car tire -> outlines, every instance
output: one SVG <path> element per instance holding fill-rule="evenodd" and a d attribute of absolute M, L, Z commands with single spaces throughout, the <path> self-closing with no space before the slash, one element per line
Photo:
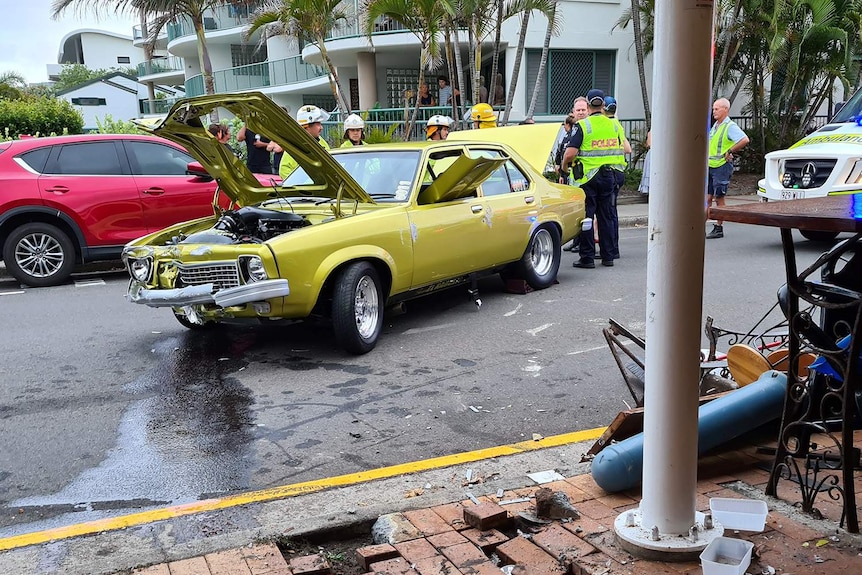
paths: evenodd
<path fill-rule="evenodd" d="M 809 230 L 799 230 L 800 234 L 807 240 L 817 242 L 833 242 L 837 237 L 839 232 L 833 232 Z"/>
<path fill-rule="evenodd" d="M 375 347 L 382 328 L 384 306 L 381 279 L 374 266 L 367 262 L 356 262 L 346 266 L 339 274 L 335 282 L 332 300 L 332 321 L 335 338 L 339 346 L 349 352 L 357 355 L 367 353 Z"/>
<path fill-rule="evenodd" d="M 43 287 L 59 285 L 66 281 L 74 270 L 76 257 L 74 244 L 68 235 L 58 227 L 47 223 L 35 222 L 23 225 L 13 230 L 7 239 L 3 251 L 3 258 L 8 272 L 21 283 L 35 287 Z"/>
<path fill-rule="evenodd" d="M 533 233 L 526 250 L 521 259 L 515 267 L 516 275 L 525 280 L 533 290 L 544 289 L 552 285 L 556 280 L 561 261 L 561 241 L 559 232 L 555 226 L 549 225 L 537 228 Z"/>

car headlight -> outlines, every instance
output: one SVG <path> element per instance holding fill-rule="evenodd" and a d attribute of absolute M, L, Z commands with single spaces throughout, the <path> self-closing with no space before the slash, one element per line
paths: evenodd
<path fill-rule="evenodd" d="M 268 276 L 261 258 L 257 256 L 247 256 L 242 258 L 242 266 L 244 270 L 247 281 L 252 282 L 260 281 L 268 279 Z"/>
<path fill-rule="evenodd" d="M 850 184 L 857 184 L 862 183 L 862 160 L 857 160 L 855 163 L 846 180 L 845 183 Z"/>
<path fill-rule="evenodd" d="M 152 259 L 148 258 L 129 258 L 127 261 L 128 270 L 131 276 L 136 280 L 142 282 L 147 282 L 150 278 L 153 265 Z"/>

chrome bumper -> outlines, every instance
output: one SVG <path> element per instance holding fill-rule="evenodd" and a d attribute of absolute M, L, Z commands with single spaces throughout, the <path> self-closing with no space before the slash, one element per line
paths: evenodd
<path fill-rule="evenodd" d="M 214 292 L 215 288 L 214 284 L 210 283 L 174 289 L 148 289 L 133 281 L 126 296 L 127 301 L 152 307 L 180 307 L 190 305 L 216 305 L 220 307 L 230 307 L 247 303 L 263 301 L 274 298 L 288 296 L 290 292 L 287 279 L 272 279 L 224 289 Z"/>

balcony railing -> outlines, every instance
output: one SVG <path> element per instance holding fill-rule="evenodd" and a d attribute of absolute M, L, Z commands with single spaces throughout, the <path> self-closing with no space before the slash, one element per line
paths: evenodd
<path fill-rule="evenodd" d="M 137 64 L 137 73 L 139 77 L 168 72 L 182 72 L 184 68 L 182 59 L 174 56 L 168 57 L 160 57 L 154 58 L 150 61 L 141 62 Z"/>
<path fill-rule="evenodd" d="M 339 39 L 363 36 L 366 30 L 360 28 L 360 19 L 348 17 L 347 21 L 340 25 L 333 28 L 327 36 L 327 40 Z M 383 34 L 397 32 L 409 31 L 410 30 L 398 21 L 385 16 L 381 16 L 375 20 L 373 31 L 373 35 Z"/>
<path fill-rule="evenodd" d="M 215 7 L 207 11 L 204 20 L 204 31 L 224 30 L 247 25 L 250 17 L 262 2 L 257 2 L 250 2 L 248 6 L 243 5 L 235 6 L 229 5 Z M 167 29 L 169 42 L 177 38 L 195 34 L 194 26 L 186 17 L 168 25 Z"/>
<path fill-rule="evenodd" d="M 216 93 L 227 93 L 266 87 L 292 84 L 318 78 L 326 75 L 324 68 L 304 63 L 300 55 L 289 58 L 230 68 L 213 72 Z M 186 80 L 186 94 L 191 97 L 204 94 L 203 75 L 197 75 Z"/>
<path fill-rule="evenodd" d="M 141 99 L 139 102 L 139 111 L 141 115 L 163 114 L 167 113 L 176 101 L 176 99 L 158 99 L 154 100 L 152 108 L 148 99 Z"/>

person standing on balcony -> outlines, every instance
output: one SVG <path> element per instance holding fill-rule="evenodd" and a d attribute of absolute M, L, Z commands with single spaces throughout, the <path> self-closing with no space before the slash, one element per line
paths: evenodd
<path fill-rule="evenodd" d="M 320 135 L 323 129 L 322 122 L 328 120 L 329 114 L 316 106 L 310 105 L 305 105 L 298 110 L 296 119 L 298 124 L 323 148 L 328 151 L 330 148 L 329 144 Z M 278 173 L 282 179 L 287 178 L 298 166 L 298 162 L 287 153 L 285 151 L 280 164 Z"/>
<path fill-rule="evenodd" d="M 267 148 L 271 140 L 254 132 L 244 124 L 237 135 L 237 140 L 245 143 L 247 151 L 246 161 L 248 169 L 253 173 L 272 174 L 273 170 L 270 153 Z"/>
<path fill-rule="evenodd" d="M 713 103 L 712 110 L 714 122 L 709 132 L 709 159 L 707 194 L 707 209 L 715 202 L 716 206 L 721 207 L 725 206 L 725 197 L 734 168 L 733 163 L 734 154 L 746 146 L 749 142 L 749 138 L 738 125 L 729 118 L 730 101 L 725 98 L 719 98 Z M 723 238 L 723 221 L 717 220 L 711 232 L 706 235 L 707 239 Z"/>
<path fill-rule="evenodd" d="M 437 77 L 438 85 L 438 102 L 440 106 L 451 106 L 453 93 L 452 87 L 447 76 L 441 75 Z"/>
<path fill-rule="evenodd" d="M 419 88 L 419 93 L 418 102 L 419 106 L 424 107 L 428 107 L 435 106 L 436 104 L 434 97 L 429 91 L 428 84 L 423 82 Z"/>
<path fill-rule="evenodd" d="M 365 134 L 364 133 L 365 122 L 358 114 L 351 114 L 344 120 L 344 125 L 345 131 L 343 137 L 344 141 L 340 147 L 345 148 L 356 146 L 364 145 Z"/>

